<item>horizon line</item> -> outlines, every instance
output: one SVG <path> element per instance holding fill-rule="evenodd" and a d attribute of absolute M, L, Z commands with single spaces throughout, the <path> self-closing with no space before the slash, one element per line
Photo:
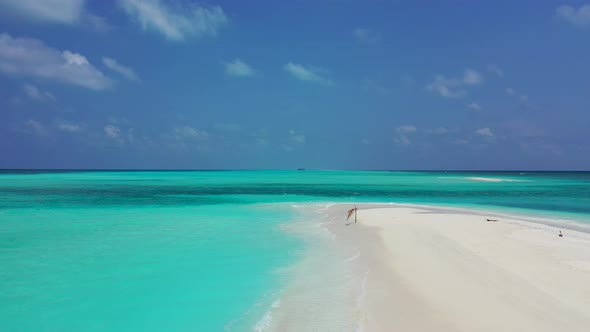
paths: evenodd
<path fill-rule="evenodd" d="M 56 172 L 63 171 L 144 171 L 184 171 L 188 172 L 193 171 L 255 171 L 348 171 L 353 172 L 358 171 L 391 172 L 590 172 L 590 170 L 578 169 L 538 169 L 534 170 L 528 169 L 335 169 L 279 168 L 227 168 L 216 169 L 202 168 L 0 168 L 0 172 L 21 171 L 52 171 Z"/>

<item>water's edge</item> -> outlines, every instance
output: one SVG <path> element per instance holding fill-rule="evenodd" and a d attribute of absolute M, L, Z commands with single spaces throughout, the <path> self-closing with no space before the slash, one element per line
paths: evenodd
<path fill-rule="evenodd" d="M 375 270 L 375 264 L 368 261 L 378 256 L 377 250 L 382 249 L 376 229 L 366 228 L 355 228 L 352 221 L 346 221 L 346 211 L 356 205 L 360 210 L 386 208 L 412 208 L 436 213 L 477 215 L 483 218 L 510 219 L 529 224 L 536 224 L 558 229 L 567 229 L 590 234 L 590 226 L 570 220 L 543 218 L 522 214 L 510 214 L 471 208 L 461 208 L 436 205 L 385 203 L 380 202 L 351 204 L 338 202 L 304 203 L 269 203 L 288 209 L 295 210 L 298 217 L 283 225 L 283 231 L 305 243 L 305 249 L 299 258 L 287 269 L 287 280 L 283 289 L 275 294 L 272 302 L 253 328 L 254 331 L 298 331 L 318 329 L 345 331 L 362 331 L 367 322 L 365 303 L 366 297 L 367 281 L 372 279 L 372 283 L 384 281 L 374 279 L 375 275 L 385 276 L 388 272 L 371 271 L 370 265 Z M 373 248 L 368 247 L 360 248 L 358 243 L 344 232 L 363 232 L 360 237 L 372 239 Z"/>

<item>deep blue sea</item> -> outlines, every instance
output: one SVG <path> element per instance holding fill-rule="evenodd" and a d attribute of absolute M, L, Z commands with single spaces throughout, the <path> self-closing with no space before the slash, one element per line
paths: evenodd
<path fill-rule="evenodd" d="M 283 230 L 295 217 L 291 204 L 326 202 L 388 202 L 439 205 L 515 213 L 590 223 L 590 172 L 405 172 L 369 171 L 0 171 L 0 331 L 250 331 L 261 328 L 259 322 L 275 299 L 277 293 L 290 282 L 285 270 L 299 259 L 306 245 L 302 239 Z"/>

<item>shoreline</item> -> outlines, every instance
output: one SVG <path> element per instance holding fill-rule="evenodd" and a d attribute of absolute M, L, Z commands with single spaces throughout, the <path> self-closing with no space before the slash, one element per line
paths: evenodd
<path fill-rule="evenodd" d="M 587 219 L 588 223 L 580 221 L 583 219 L 567 219 L 560 215 L 553 217 L 542 217 L 534 214 L 533 212 L 541 214 L 541 210 L 522 210 L 506 212 L 502 212 L 494 209 L 488 210 L 477 207 L 461 207 L 442 205 L 429 204 L 395 203 L 384 203 L 376 202 L 374 203 L 358 203 L 357 206 L 362 206 L 366 209 L 391 208 L 412 208 L 422 210 L 427 210 L 444 214 L 454 213 L 472 215 L 487 217 L 496 217 L 534 224 L 538 224 L 550 227 L 571 230 L 590 234 L 590 218 Z M 355 203 L 334 203 L 330 205 L 343 205 L 350 206 Z"/>
<path fill-rule="evenodd" d="M 264 331 L 298 331 L 318 328 L 324 331 L 361 331 L 365 332 L 397 330 L 418 331 L 449 331 L 472 330 L 488 331 L 553 330 L 585 331 L 590 321 L 590 228 L 557 220 L 530 218 L 485 211 L 413 204 L 379 203 L 359 203 L 359 223 L 345 223 L 346 211 L 354 204 L 338 203 L 292 204 L 302 213 L 302 223 L 307 241 L 317 241 L 302 257 L 290 274 L 292 282 L 273 306 L 273 318 Z M 563 239 L 557 236 L 559 230 L 565 231 Z M 486 217 L 499 220 L 495 222 L 485 222 Z"/>

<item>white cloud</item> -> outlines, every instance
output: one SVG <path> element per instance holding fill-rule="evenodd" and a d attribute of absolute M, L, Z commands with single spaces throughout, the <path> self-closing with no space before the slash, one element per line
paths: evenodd
<path fill-rule="evenodd" d="M 237 57 L 234 61 L 229 62 L 225 63 L 225 73 L 230 76 L 244 77 L 255 76 L 255 70 L 250 66 Z"/>
<path fill-rule="evenodd" d="M 71 25 L 80 23 L 97 31 L 103 33 L 113 30 L 113 26 L 103 17 L 92 14 L 85 9 L 86 0 L 0 0 L 0 17 L 5 15 L 32 22 L 39 23 L 47 23 L 66 24 Z"/>
<path fill-rule="evenodd" d="M 461 98 L 467 94 L 466 87 L 478 85 L 482 83 L 483 79 L 480 73 L 471 69 L 466 69 L 464 72 L 462 77 L 456 78 L 448 78 L 442 75 L 436 76 L 434 81 L 430 83 L 426 86 L 426 89 L 431 92 L 446 98 Z"/>
<path fill-rule="evenodd" d="M 432 133 L 442 135 L 449 133 L 449 130 L 445 127 L 438 127 L 432 131 Z"/>
<path fill-rule="evenodd" d="M 54 80 L 87 88 L 95 90 L 102 90 L 107 88 L 111 85 L 111 81 L 100 71 L 91 64 L 83 55 L 66 50 L 62 51 L 46 46 L 42 41 L 36 39 L 24 38 L 14 38 L 8 34 L 4 33 L 0 33 L 0 72 L 7 74 L 42 78 Z"/>
<path fill-rule="evenodd" d="M 427 85 L 427 90 L 434 93 L 438 94 L 443 97 L 450 98 L 458 98 L 463 97 L 466 93 L 466 91 L 461 89 L 455 89 L 462 85 L 460 81 L 453 79 L 448 79 L 441 75 L 438 75 L 433 82 Z"/>
<path fill-rule="evenodd" d="M 173 129 L 173 136 L 178 139 L 204 140 L 208 139 L 208 135 L 209 136 L 207 132 L 196 129 L 189 126 L 181 126 Z"/>
<path fill-rule="evenodd" d="M 293 141 L 297 143 L 301 144 L 305 143 L 306 140 L 304 135 L 298 134 L 300 135 L 296 135 L 292 136 Z"/>
<path fill-rule="evenodd" d="M 487 66 L 487 71 L 496 75 L 499 77 L 504 77 L 504 72 L 499 66 L 492 64 L 491 64 Z"/>
<path fill-rule="evenodd" d="M 469 140 L 465 139 L 457 139 L 453 141 L 454 144 L 461 145 L 466 145 L 470 143 Z"/>
<path fill-rule="evenodd" d="M 400 135 L 396 137 L 394 137 L 394 143 L 401 146 L 407 146 L 411 144 L 411 140 L 405 135 Z"/>
<path fill-rule="evenodd" d="M 269 146 L 269 144 L 268 133 L 266 129 L 258 129 L 252 133 L 252 137 L 254 137 L 254 142 L 257 147 L 262 148 Z"/>
<path fill-rule="evenodd" d="M 130 122 L 127 118 L 123 117 L 108 116 L 107 119 L 108 122 L 118 125 L 129 125 L 130 123 Z"/>
<path fill-rule="evenodd" d="M 302 134 L 295 131 L 296 130 L 290 129 L 292 130 L 289 130 L 290 139 L 295 143 L 299 144 L 303 144 L 306 142 L 306 138 L 305 135 Z"/>
<path fill-rule="evenodd" d="M 105 134 L 108 138 L 115 139 L 119 139 L 120 137 L 121 131 L 119 127 L 112 125 L 110 125 L 110 124 L 103 127 Z"/>
<path fill-rule="evenodd" d="M 103 127 L 103 130 L 106 137 L 120 145 L 124 144 L 133 145 L 140 147 L 144 147 L 147 145 L 153 145 L 153 141 L 151 141 L 148 137 L 144 136 L 139 136 L 139 137 L 135 135 L 135 129 L 130 127 L 123 128 L 120 126 L 112 124 L 108 124 Z M 83 130 L 84 127 L 74 124 L 70 129 L 76 130 L 76 126 L 79 126 L 79 130 Z"/>
<path fill-rule="evenodd" d="M 76 23 L 80 18 L 84 10 L 85 0 L 2 0 L 0 3 L 0 9 L 11 15 L 39 22 L 69 24 Z"/>
<path fill-rule="evenodd" d="M 297 148 L 303 146 L 306 142 L 306 136 L 292 129 L 288 131 L 288 140 L 283 144 L 282 145 L 283 150 L 289 152 L 293 151 Z"/>
<path fill-rule="evenodd" d="M 41 123 L 38 121 L 30 119 L 25 123 L 27 127 L 35 133 L 40 134 L 44 134 L 45 132 L 45 126 Z"/>
<path fill-rule="evenodd" d="M 259 137 L 255 139 L 255 142 L 257 146 L 267 146 L 268 144 L 268 140 L 264 138 Z"/>
<path fill-rule="evenodd" d="M 494 135 L 491 129 L 486 127 L 487 128 L 480 128 L 475 131 L 476 134 L 483 136 L 489 137 L 493 137 Z"/>
<path fill-rule="evenodd" d="M 43 91 L 39 90 L 36 86 L 30 84 L 26 84 L 22 87 L 25 93 L 30 99 L 41 102 L 54 102 L 56 99 L 53 94 L 49 93 L 51 92 Z"/>
<path fill-rule="evenodd" d="M 417 129 L 415 126 L 411 125 L 405 125 L 396 128 L 396 132 L 399 133 L 407 134 L 408 133 L 414 133 L 418 130 Z"/>
<path fill-rule="evenodd" d="M 407 146 L 411 144 L 411 139 L 410 141 L 409 135 L 410 135 L 417 132 L 417 128 L 415 126 L 411 125 L 405 125 L 403 126 L 397 127 L 395 130 L 397 134 L 393 139 L 395 144 L 402 146 Z"/>
<path fill-rule="evenodd" d="M 328 79 L 323 77 L 315 71 L 308 67 L 298 64 L 292 62 L 288 62 L 284 67 L 287 72 L 294 77 L 300 80 L 323 85 L 331 85 L 334 83 Z"/>
<path fill-rule="evenodd" d="M 134 71 L 134 70 L 129 67 L 123 65 L 119 63 L 114 59 L 106 57 L 103 57 L 102 60 L 105 65 L 106 66 L 110 69 L 120 74 L 130 81 L 140 82 L 141 81 L 137 74 Z"/>
<path fill-rule="evenodd" d="M 175 41 L 181 41 L 190 37 L 215 36 L 220 28 L 228 23 L 228 19 L 220 6 L 207 6 L 195 4 L 182 4 L 178 2 L 174 5 L 168 5 L 159 0 L 119 0 L 120 4 L 127 14 L 133 17 L 140 25 L 143 30 L 150 30 L 158 32 L 164 35 L 167 39 Z"/>
<path fill-rule="evenodd" d="M 556 10 L 556 15 L 560 18 L 573 24 L 579 27 L 585 27 L 590 26 L 590 5 L 583 5 L 577 9 L 574 7 L 566 5 L 561 5 Z"/>
<path fill-rule="evenodd" d="M 82 126 L 78 124 L 65 122 L 61 122 L 57 124 L 57 127 L 59 130 L 71 133 L 77 133 L 82 131 Z M 106 130 L 105 128 L 105 132 L 106 134 Z M 112 129 L 111 132 L 113 132 Z"/>
<path fill-rule="evenodd" d="M 105 33 L 109 32 L 115 28 L 103 17 L 88 13 L 87 13 L 84 18 L 84 19 L 91 28 L 100 33 Z"/>
<path fill-rule="evenodd" d="M 514 98 L 524 104 L 528 103 L 529 99 L 529 97 L 528 96 L 523 94 L 517 93 L 517 91 L 512 88 L 506 88 L 506 90 L 505 90 L 507 94 L 508 95 Z"/>
<path fill-rule="evenodd" d="M 476 102 L 472 102 L 467 105 L 467 109 L 468 108 L 475 111 L 479 111 L 481 110 L 481 106 L 477 103 Z"/>
<path fill-rule="evenodd" d="M 463 83 L 467 85 L 476 85 L 481 83 L 482 82 L 482 78 L 481 74 L 474 70 L 468 69 L 467 68 L 464 72 L 463 79 Z"/>
<path fill-rule="evenodd" d="M 356 40 L 363 43 L 375 43 L 379 41 L 381 36 L 377 33 L 367 28 L 357 28 L 353 30 L 353 35 Z"/>
<path fill-rule="evenodd" d="M 51 136 L 51 132 L 48 127 L 48 126 L 41 122 L 33 119 L 28 119 L 30 120 L 25 121 L 23 127 L 17 128 L 17 130 L 23 133 L 39 136 L 45 138 L 50 138 Z"/>

